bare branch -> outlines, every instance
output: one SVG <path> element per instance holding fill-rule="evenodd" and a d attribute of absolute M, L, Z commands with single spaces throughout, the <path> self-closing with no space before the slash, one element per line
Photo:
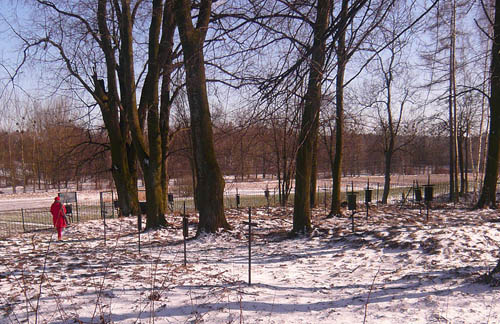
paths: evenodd
<path fill-rule="evenodd" d="M 38 3 L 47 7 L 51 8 L 60 14 L 65 16 L 74 18 L 78 20 L 85 25 L 85 26 L 87 30 L 92 36 L 96 42 L 100 44 L 100 40 L 96 31 L 94 31 L 92 27 L 88 21 L 86 19 L 79 15 L 71 12 L 59 9 L 52 1 L 44 0 L 36 0 Z"/>

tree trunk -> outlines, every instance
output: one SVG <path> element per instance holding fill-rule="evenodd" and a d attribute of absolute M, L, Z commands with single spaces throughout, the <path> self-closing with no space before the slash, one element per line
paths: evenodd
<path fill-rule="evenodd" d="M 295 189 L 293 223 L 293 232 L 307 232 L 311 230 L 311 213 L 310 209 L 311 203 L 311 190 L 313 162 L 313 156 L 315 155 L 316 141 L 319 125 L 319 116 L 321 104 L 321 90 L 326 48 L 326 43 L 324 35 L 328 26 L 330 7 L 331 0 L 318 0 L 316 19 L 313 32 L 314 38 L 312 52 L 312 57 L 309 69 L 309 76 L 308 87 L 306 95 L 299 138 L 299 145 L 296 160 Z"/>
<path fill-rule="evenodd" d="M 467 155 L 465 150 L 464 149 L 464 145 L 466 149 L 466 141 L 465 136 L 461 135 L 457 137 L 458 157 L 458 167 L 460 175 L 460 187 L 459 194 L 461 195 L 465 194 L 466 179 L 465 178 L 465 161 L 464 161 Z"/>
<path fill-rule="evenodd" d="M 116 187 L 120 209 L 123 215 L 137 214 L 139 211 L 139 206 L 137 190 L 137 180 L 136 159 L 135 150 L 128 145 L 122 135 L 128 133 L 121 128 L 114 113 L 117 110 L 116 103 L 113 96 L 108 96 L 101 87 L 97 79 L 94 81 L 96 85 L 95 95 L 100 98 L 106 98 L 105 100 L 101 100 L 99 104 L 103 118 L 104 123 L 107 130 L 110 143 L 112 167 L 111 165 L 112 176 Z M 120 125 L 126 129 L 128 128 L 124 125 Z"/>
<path fill-rule="evenodd" d="M 101 40 L 100 46 L 105 56 L 107 76 L 108 93 L 104 87 L 104 80 L 98 80 L 95 74 L 93 78 L 95 89 L 92 93 L 100 107 L 104 122 L 110 142 L 112 165 L 112 175 L 117 189 L 118 199 L 121 211 L 124 215 L 135 214 L 139 213 L 139 207 L 137 191 L 137 181 L 136 158 L 135 151 L 128 142 L 129 131 L 127 118 L 125 110 L 119 113 L 119 98 L 116 75 L 117 67 L 114 51 L 111 41 L 111 36 L 107 24 L 106 0 L 98 0 L 97 19 Z"/>
<path fill-rule="evenodd" d="M 485 174 L 485 179 L 483 189 L 477 206 L 481 208 L 486 204 L 490 204 L 496 207 L 496 186 L 498 174 L 498 167 L 500 151 L 500 0 L 495 0 L 495 12 L 494 33 L 492 49 L 491 77 L 490 102 L 490 126 L 488 146 L 488 151 Z M 496 266 L 489 274 L 490 277 L 500 272 L 500 258 Z"/>
<path fill-rule="evenodd" d="M 199 209 L 199 225 L 197 234 L 204 232 L 215 232 L 220 228 L 230 228 L 224 214 L 224 207 L 223 194 L 225 182 L 216 159 L 211 120 L 206 85 L 203 47 L 209 20 L 212 2 L 211 0 L 201 0 L 197 24 L 195 29 L 192 23 L 191 10 L 191 2 L 187 0 L 175 0 L 175 18 L 179 29 L 179 33 L 183 50 L 184 62 L 186 73 L 186 81 L 187 93 L 190 111 L 191 133 L 194 159 L 197 180 L 195 193 L 197 205 Z"/>
<path fill-rule="evenodd" d="M 170 95 L 171 87 L 171 77 L 172 71 L 173 53 L 175 26 L 175 21 L 173 11 L 173 0 L 166 0 L 165 4 L 162 28 L 162 37 L 160 43 L 160 57 L 162 69 L 163 70 L 162 77 L 160 109 L 160 121 L 161 145 L 161 182 L 163 194 L 163 202 L 167 202 L 168 188 L 168 183 L 169 179 L 168 174 L 168 154 L 170 146 L 170 129 L 169 125 L 171 108 L 175 95 Z M 166 211 L 166 205 L 161 208 Z"/>
<path fill-rule="evenodd" d="M 132 26 L 132 17 L 129 0 L 122 0 L 120 23 L 121 38 L 120 67 L 122 78 L 122 102 L 127 115 L 131 133 L 132 142 L 136 151 L 144 176 L 146 191 L 146 210 L 147 218 L 146 229 L 157 228 L 166 225 L 165 215 L 166 209 L 166 196 L 163 191 L 162 180 L 163 163 L 162 158 L 162 140 L 160 128 L 159 95 L 159 81 L 162 62 L 160 58 L 160 34 L 162 29 L 164 5 L 162 0 L 153 0 L 151 20 L 149 28 L 148 51 L 148 68 L 142 90 L 139 105 L 137 109 L 134 69 Z M 147 123 L 147 128 L 143 127 L 145 119 Z M 147 131 L 147 141 L 144 135 Z"/>
<path fill-rule="evenodd" d="M 317 206 L 318 202 L 317 181 L 318 175 L 318 146 L 319 138 L 318 140 L 319 134 L 318 135 L 319 129 L 318 129 L 315 135 L 315 137 L 313 147 L 313 152 L 311 172 L 310 193 L 310 208 L 314 208 Z"/>
<path fill-rule="evenodd" d="M 120 142 L 115 139 L 111 140 L 111 136 L 116 137 L 110 134 L 111 151 L 112 161 L 112 176 L 116 187 L 120 209 L 122 214 L 126 216 L 131 215 L 136 215 L 139 211 L 139 207 L 136 177 L 136 170 L 130 170 L 129 165 L 127 150 L 123 142 Z"/>
<path fill-rule="evenodd" d="M 496 0 L 495 13 L 494 35 L 491 56 L 491 84 L 489 104 L 490 104 L 490 127 L 488 137 L 488 149 L 484 179 L 482 191 L 476 207 L 483 208 L 486 204 L 496 208 L 496 190 L 498 175 L 498 167 L 500 155 L 500 52 L 500 0 Z"/>
<path fill-rule="evenodd" d="M 149 149 L 149 154 L 144 158 L 149 158 L 148 163 L 141 164 L 144 174 L 146 187 L 147 207 L 147 223 L 146 228 L 155 228 L 166 225 L 165 215 L 166 211 L 166 194 L 163 192 L 162 179 L 163 162 L 162 157 L 162 140 L 160 128 L 159 95 L 159 82 L 161 65 L 160 60 L 160 36 L 163 17 L 163 11 L 162 0 L 153 0 L 152 17 L 149 33 L 149 50 L 148 71 L 142 92 L 138 111 L 147 110 L 147 146 Z"/>
<path fill-rule="evenodd" d="M 12 149 L 11 138 L 11 136 L 9 132 L 7 135 L 8 146 L 9 156 L 9 171 L 11 185 L 12 189 L 12 193 L 16 194 L 16 177 L 17 179 L 16 173 L 16 169 L 14 166 Z"/>
<path fill-rule="evenodd" d="M 391 180 L 392 158 L 393 153 L 393 149 L 389 149 L 389 150 L 385 152 L 384 156 L 385 160 L 384 177 L 384 185 L 382 199 L 381 203 L 383 204 L 387 204 L 388 199 L 390 191 Z"/>
<path fill-rule="evenodd" d="M 391 176 L 392 170 L 392 161 L 395 151 L 395 144 L 397 132 L 399 128 L 399 122 L 402 115 L 402 109 L 403 105 L 401 105 L 401 110 L 399 116 L 400 117 L 396 126 L 393 118 L 392 105 L 392 89 L 393 75 L 394 51 L 391 50 L 392 53 L 388 69 L 384 73 L 387 101 L 385 105 L 387 116 L 387 127 L 381 127 L 386 131 L 383 135 L 385 148 L 384 157 L 385 161 L 384 178 L 384 186 L 382 200 L 382 204 L 387 204 L 390 191 Z M 382 60 L 380 65 L 383 65 Z"/>
<path fill-rule="evenodd" d="M 449 122 L 450 144 L 449 142 L 450 160 L 449 172 L 450 178 L 450 201 L 457 201 L 458 189 L 458 157 L 457 148 L 458 144 L 457 137 L 457 121 L 456 86 L 456 75 L 455 77 L 456 69 L 455 59 L 456 39 L 456 25 L 455 27 L 456 19 L 456 7 L 455 0 L 452 0 L 452 17 L 450 27 L 451 28 L 450 35 L 450 63 L 449 67 L 450 71 L 449 82 Z"/>
<path fill-rule="evenodd" d="M 346 44 L 345 40 L 346 34 L 343 28 L 339 35 L 337 47 L 337 55 L 338 61 L 337 68 L 336 91 L 336 124 L 335 133 L 336 137 L 335 144 L 335 155 L 332 167 L 332 199 L 330 211 L 328 217 L 339 216 L 341 215 L 340 206 L 341 208 L 341 201 L 340 197 L 341 189 L 342 165 L 343 144 L 344 104 L 344 77 L 347 61 Z M 342 0 L 341 19 L 344 21 L 347 15 L 348 1 L 346 0 Z"/>

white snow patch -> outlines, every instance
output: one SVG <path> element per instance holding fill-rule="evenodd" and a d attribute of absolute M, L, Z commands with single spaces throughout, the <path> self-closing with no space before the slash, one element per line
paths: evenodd
<path fill-rule="evenodd" d="M 355 214 L 356 234 L 351 233 L 351 223 L 348 217 L 325 219 L 325 209 L 318 209 L 313 212 L 314 232 L 290 239 L 288 232 L 291 228 L 291 210 L 275 208 L 257 210 L 251 219 L 259 224 L 253 228 L 251 287 L 247 284 L 248 270 L 247 211 L 228 210 L 226 216 L 233 229 L 187 241 L 187 266 L 183 266 L 183 248 L 181 216 L 168 215 L 168 222 L 172 224 L 168 229 L 142 233 L 139 253 L 135 218 L 108 219 L 105 242 L 102 220 L 72 225 L 64 232 L 64 242 L 54 242 L 55 233 L 45 232 L 23 234 L 0 242 L 0 323 L 34 321 L 37 315 L 39 323 L 134 323 L 143 322 L 170 323 L 365 323 L 500 323 L 500 289 L 477 282 L 477 278 L 492 268 L 499 258 L 500 228 L 497 210 L 474 211 L 447 206 L 431 211 L 429 223 L 425 221 L 425 213 L 417 208 L 377 207 L 373 205 L 367 220 L 364 213 Z M 196 232 L 196 217 L 190 214 L 190 235 Z"/>

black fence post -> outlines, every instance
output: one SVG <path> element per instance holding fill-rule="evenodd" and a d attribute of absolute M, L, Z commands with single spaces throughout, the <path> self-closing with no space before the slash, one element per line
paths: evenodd
<path fill-rule="evenodd" d="M 369 209 L 371 201 L 372 195 L 372 189 L 369 188 L 369 184 L 368 184 L 366 189 L 365 190 L 365 196 L 366 214 L 366 218 L 368 221 L 369 213 Z"/>
<path fill-rule="evenodd" d="M 182 221 L 183 229 L 183 235 L 184 253 L 184 266 L 188 265 L 187 264 L 187 257 L 186 240 L 188 236 L 188 219 L 186 213 L 185 201 L 184 200 L 183 213 L 183 217 Z"/>
<path fill-rule="evenodd" d="M 75 204 L 76 209 L 77 223 L 79 223 L 79 212 L 78 201 L 76 201 Z"/>
<path fill-rule="evenodd" d="M 104 227 L 103 225 L 104 229 L 104 243 L 106 246 L 106 226 L 107 228 L 106 221 L 106 210 L 104 210 L 103 213 L 103 221 Z"/>
<path fill-rule="evenodd" d="M 429 215 L 430 205 L 433 200 L 434 187 L 435 186 L 430 184 L 424 185 L 424 200 L 426 204 L 427 208 L 427 212 L 426 221 L 429 221 Z"/>
<path fill-rule="evenodd" d="M 266 186 L 265 192 L 264 190 L 264 195 L 266 199 L 267 203 L 267 207 L 269 210 L 270 204 L 270 193 L 268 188 Z"/>
<path fill-rule="evenodd" d="M 111 202 L 112 218 L 115 218 L 115 209 L 113 203 L 114 205 L 114 193 L 115 192 L 111 191 Z"/>
<path fill-rule="evenodd" d="M 354 215 L 356 211 L 356 193 L 352 191 L 353 192 L 347 193 L 348 209 L 352 212 L 351 217 L 352 232 L 354 233 L 355 232 L 355 228 Z"/>
<path fill-rule="evenodd" d="M 324 205 L 326 211 L 327 208 L 327 190 L 326 185 L 323 189 L 324 193 Z"/>
<path fill-rule="evenodd" d="M 251 207 L 249 207 L 249 214 L 248 222 L 245 222 L 244 220 L 243 224 L 248 225 L 248 249 L 249 253 L 248 258 L 248 285 L 251 285 L 251 250 L 252 230 L 252 226 L 257 226 L 257 223 L 252 223 L 251 218 Z"/>
<path fill-rule="evenodd" d="M 25 224 L 24 209 L 21 208 L 22 220 L 23 232 L 26 232 Z"/>
<path fill-rule="evenodd" d="M 142 221 L 142 211 L 140 211 L 137 217 L 139 218 L 137 218 L 138 224 L 137 222 L 138 232 L 138 249 L 139 255 L 141 252 L 141 239 Z"/>
<path fill-rule="evenodd" d="M 248 277 L 248 284 L 251 285 L 251 249 L 252 233 L 251 229 L 252 225 L 251 220 L 251 207 L 249 207 L 249 222 L 248 226 L 249 230 L 249 242 L 248 246 L 249 250 L 249 263 L 248 272 L 249 270 Z"/>

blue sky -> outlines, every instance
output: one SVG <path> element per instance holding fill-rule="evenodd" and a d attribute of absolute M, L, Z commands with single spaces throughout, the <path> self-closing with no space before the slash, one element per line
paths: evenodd
<path fill-rule="evenodd" d="M 12 32 L 12 27 L 17 28 L 17 24 L 21 25 L 25 25 L 30 16 L 30 8 L 23 5 L 21 1 L 7 0 L 0 0 L 0 43 L 2 44 L 0 47 L 0 86 L 12 88 L 12 85 L 9 81 L 10 77 L 16 70 L 16 68 L 22 60 L 22 53 L 20 50 L 22 43 Z M 31 68 L 20 71 L 16 78 L 17 85 L 22 85 L 26 90 L 38 88 L 37 73 Z"/>
<path fill-rule="evenodd" d="M 2 98 L 2 93 L 5 93 L 5 84 L 9 92 L 14 89 L 9 81 L 9 74 L 12 74 L 22 57 L 22 53 L 18 52 L 21 46 L 20 40 L 13 36 L 7 21 L 12 24 L 18 24 L 24 26 L 29 26 L 29 20 L 31 8 L 27 6 L 23 6 L 23 1 L 13 0 L 0 0 L 0 45 L 0 81 L 0 101 Z M 40 74 L 48 71 L 42 71 L 42 65 L 28 64 L 16 78 L 16 83 L 24 89 L 16 88 L 18 95 L 23 96 L 23 90 L 35 96 L 38 94 L 45 94 L 48 90 L 47 86 L 41 81 Z M 414 72 L 419 77 L 425 77 L 425 71 L 421 68 Z M 355 68 L 357 63 L 353 61 L 349 68 Z M 235 102 L 230 105 L 235 106 L 240 102 Z M 232 97 L 239 99 L 238 94 Z M 422 0 L 422 2 L 428 4 L 428 1 Z M 470 27 L 475 29 L 475 26 Z"/>

